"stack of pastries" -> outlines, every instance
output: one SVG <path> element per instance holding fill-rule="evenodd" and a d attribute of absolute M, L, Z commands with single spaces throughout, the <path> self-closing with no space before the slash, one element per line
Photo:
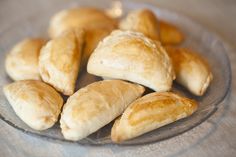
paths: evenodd
<path fill-rule="evenodd" d="M 201 96 L 205 93 L 213 77 L 207 62 L 192 49 L 179 46 L 184 40 L 184 34 L 175 26 L 157 17 L 151 10 L 143 9 L 131 11 L 124 19 L 111 18 L 103 9 L 89 8 L 75 8 L 62 11 L 54 15 L 50 21 L 49 30 L 50 39 L 34 38 L 25 39 L 12 48 L 7 55 L 5 64 L 6 72 L 14 82 L 4 86 L 3 90 L 16 115 L 30 127 L 36 130 L 44 130 L 50 128 L 59 120 L 62 133 L 65 139 L 75 141 L 82 139 L 93 133 L 114 120 L 114 124 L 111 130 L 111 140 L 116 143 L 134 138 L 143 134 L 191 115 L 197 110 L 197 102 L 171 92 L 172 86 L 174 80 L 183 86 L 194 95 Z M 81 69 L 87 69 L 88 73 L 104 78 L 105 80 L 91 83 L 75 92 L 76 82 Z M 144 95 L 145 87 L 151 89 L 151 93 Z M 63 100 L 62 95 L 68 96 L 67 100 Z"/>

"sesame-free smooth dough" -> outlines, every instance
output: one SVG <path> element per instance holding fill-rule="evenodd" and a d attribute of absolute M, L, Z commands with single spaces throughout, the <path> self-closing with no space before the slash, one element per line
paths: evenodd
<path fill-rule="evenodd" d="M 181 119 L 191 115 L 197 110 L 197 105 L 196 101 L 186 98 L 180 96 L 176 94 L 169 92 L 157 93 L 159 92 L 155 92 L 144 96 L 138 99 L 131 104 L 129 106 L 124 112 L 121 117 L 116 120 L 112 128 L 111 134 L 111 138 L 113 142 L 117 142 L 117 143 L 134 138 L 148 132 Z"/>
<path fill-rule="evenodd" d="M 24 40 L 20 42 L 15 46 L 13 48 L 7 55 L 5 63 L 6 72 L 11 78 L 12 79 L 16 81 L 19 80 L 38 80 L 42 79 L 40 77 L 38 65 L 38 59 L 41 47 L 46 43 L 46 40 L 38 38 L 30 38 Z"/>
<path fill-rule="evenodd" d="M 180 44 L 182 43 L 184 39 L 184 35 L 179 28 L 172 24 L 168 22 L 163 20 L 159 20 L 160 37 L 160 40 L 163 45 L 175 45 Z"/>
<path fill-rule="evenodd" d="M 169 55 L 172 60 L 173 65 L 176 75 L 176 81 L 180 84 L 184 86 L 186 88 L 192 93 L 198 96 L 200 96 L 204 94 L 209 86 L 213 78 L 213 75 L 211 71 L 207 62 L 198 54 L 194 51 L 188 48 L 179 48 L 167 46 L 166 49 Z"/>
<path fill-rule="evenodd" d="M 83 30 L 78 29 L 76 30 L 72 30 L 64 32 L 64 33 L 57 37 L 49 41 L 41 50 L 41 52 L 39 58 L 39 68 L 40 74 L 44 82 L 46 82 L 53 86 L 54 88 L 65 95 L 71 95 L 74 93 L 77 77 L 79 72 L 82 53 L 83 38 L 84 34 Z"/>
<path fill-rule="evenodd" d="M 117 23 L 116 20 L 115 20 L 107 15 L 106 15 L 104 11 L 96 8 L 88 7 L 76 7 L 78 8 L 73 8 L 61 11 L 55 14 L 52 18 L 50 22 L 49 30 L 49 34 L 51 38 L 55 38 L 56 37 L 65 31 L 79 28 L 82 29 L 96 28 L 100 28 L 104 26 L 116 27 Z"/>
<path fill-rule="evenodd" d="M 158 40 L 160 39 L 160 35 L 159 22 L 157 18 L 154 13 L 150 10 L 146 9 L 142 9 L 138 10 L 135 10 L 130 12 L 127 16 L 127 17 L 122 20 L 119 24 L 119 28 L 123 30 L 137 31 L 138 32 L 142 33 L 148 37 L 154 40 Z"/>
<path fill-rule="evenodd" d="M 142 95 L 144 91 L 144 87 L 134 84 L 119 80 L 107 80 L 95 82 L 85 87 L 80 89 L 75 93 L 69 97 L 64 107 L 61 115 L 60 124 L 64 138 L 69 140 L 76 141 L 86 137 L 104 126 L 109 123 L 118 116 L 126 109 L 129 104 Z"/>
<path fill-rule="evenodd" d="M 59 93 L 54 89 L 50 86 L 40 81 L 32 80 L 24 80 L 22 81 L 18 81 L 4 86 L 3 90 L 6 97 L 16 114 L 16 115 L 30 127 L 36 130 L 43 130 L 47 129 L 51 127 L 57 122 L 59 114 L 60 114 L 62 105 L 63 105 L 63 100 Z"/>

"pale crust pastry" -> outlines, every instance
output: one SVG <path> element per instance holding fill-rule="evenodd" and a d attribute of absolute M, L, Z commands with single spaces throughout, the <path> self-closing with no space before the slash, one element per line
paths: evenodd
<path fill-rule="evenodd" d="M 180 28 L 178 28 L 172 24 L 162 20 L 159 20 L 160 26 L 160 39 L 161 43 L 165 45 L 172 44 L 178 44 L 182 43 L 184 39 L 184 34 L 178 29 Z"/>
<path fill-rule="evenodd" d="M 13 48 L 7 55 L 5 63 L 5 66 L 7 74 L 14 80 L 27 80 L 31 79 L 32 80 L 40 80 L 40 76 L 38 66 L 38 58 L 40 51 L 41 47 L 46 43 L 46 40 L 37 38 L 33 38 L 29 39 L 26 39 L 20 42 L 15 46 Z"/>
<path fill-rule="evenodd" d="M 56 37 L 65 31 L 77 28 L 85 29 L 90 28 L 97 28 L 103 26 L 111 26 L 116 27 L 117 23 L 116 20 L 112 19 L 111 17 L 107 16 L 103 10 L 101 10 L 94 8 L 90 7 L 84 8 L 74 8 L 66 10 L 64 10 L 54 15 L 50 21 L 49 32 L 50 37 L 52 38 Z"/>
<path fill-rule="evenodd" d="M 125 140 L 131 139 L 158 128 L 176 121 L 185 117 L 189 116 L 195 112 L 197 108 L 197 103 L 193 100 L 179 96 L 179 95 L 169 92 L 158 93 L 156 92 L 144 96 L 138 99 L 131 104 L 129 106 L 118 120 L 116 120 L 112 128 L 111 137 L 112 141 L 117 142 L 121 142 Z"/>
<path fill-rule="evenodd" d="M 146 37 L 141 33 L 129 31 L 122 31 L 118 30 L 114 31 L 102 41 L 100 42 L 98 46 L 92 54 L 88 62 L 87 69 L 88 73 L 103 77 L 127 80 L 133 82 L 141 84 L 152 89 L 156 91 L 167 91 L 171 89 L 173 79 L 175 78 L 174 72 L 172 66 L 171 61 L 164 48 L 159 44 L 161 43 L 153 41 Z"/>
<path fill-rule="evenodd" d="M 12 83 L 8 85 L 4 86 L 4 93 L 9 102 L 14 110 L 17 116 L 23 121 L 30 127 L 36 130 L 43 130 L 47 129 L 51 127 L 56 123 L 61 110 L 61 108 L 63 104 L 63 100 L 59 93 L 57 93 L 55 89 L 54 89 L 50 86 L 40 81 L 30 80 L 23 80 L 25 81 L 20 81 Z"/>
<path fill-rule="evenodd" d="M 128 30 L 140 32 L 144 34 L 146 36 L 154 40 L 159 40 L 159 24 L 158 20 L 155 15 L 151 10 L 145 9 L 141 9 L 139 10 L 131 11 L 127 16 L 127 17 L 122 20 L 119 24 L 119 28 L 122 30 Z"/>
<path fill-rule="evenodd" d="M 40 56 L 39 59 L 39 68 L 41 76 L 43 80 L 44 81 L 50 84 L 59 91 L 63 93 L 65 95 L 70 95 L 74 93 L 75 86 L 77 78 L 79 71 L 81 59 L 81 53 L 82 49 L 84 32 L 81 30 L 77 29 L 75 30 L 67 31 L 62 34 L 56 38 L 53 39 L 48 42 L 41 50 Z"/>
<path fill-rule="evenodd" d="M 63 108 L 63 113 L 62 111 L 60 122 L 63 135 L 65 139 L 76 141 L 84 138 L 109 123 L 123 112 L 128 105 L 143 94 L 145 88 L 139 85 L 126 82 L 119 80 L 107 80 L 103 81 L 95 82 L 79 90 L 69 98 Z"/>
<path fill-rule="evenodd" d="M 213 78 L 213 76 L 208 64 L 207 63 L 204 59 L 195 52 L 192 50 L 188 48 L 184 48 L 166 47 L 166 49 L 169 55 L 172 60 L 173 65 L 176 75 L 176 81 L 180 84 L 187 88 L 190 92 L 198 96 L 200 96 L 204 94 Z"/>

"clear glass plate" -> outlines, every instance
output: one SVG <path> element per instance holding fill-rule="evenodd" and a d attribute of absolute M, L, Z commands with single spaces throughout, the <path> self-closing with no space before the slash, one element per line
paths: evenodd
<path fill-rule="evenodd" d="M 198 50 L 208 61 L 213 72 L 214 79 L 204 96 L 200 97 L 195 97 L 181 87 L 175 84 L 173 90 L 194 99 L 198 101 L 199 107 L 196 113 L 187 118 L 163 127 L 146 134 L 137 138 L 121 143 L 123 145 L 129 145 L 142 144 L 159 141 L 175 136 L 188 130 L 198 125 L 204 121 L 217 110 L 217 106 L 222 102 L 230 88 L 231 78 L 231 72 L 229 60 L 226 54 L 224 46 L 217 36 L 207 30 L 203 27 L 191 20 L 177 13 L 155 7 L 150 5 L 130 2 L 122 2 L 122 6 L 121 9 L 124 16 L 130 10 L 142 8 L 148 8 L 154 11 L 160 19 L 164 19 L 178 26 L 186 34 L 186 39 L 183 45 Z M 57 1 L 57 3 L 49 3 L 46 8 L 40 10 L 40 7 L 35 10 L 29 9 L 27 16 L 23 19 L 19 20 L 17 24 L 13 25 L 3 32 L 1 33 L 0 44 L 0 84 L 1 88 L 0 93 L 0 118 L 15 128 L 29 134 L 50 140 L 78 144 L 100 145 L 107 144 L 111 144 L 110 136 L 110 132 L 112 124 L 109 124 L 90 136 L 78 142 L 73 142 L 65 140 L 60 132 L 60 128 L 58 123 L 51 128 L 45 131 L 36 131 L 31 129 L 20 120 L 15 114 L 13 110 L 3 94 L 2 87 L 6 84 L 12 82 L 6 74 L 4 67 L 4 63 L 6 52 L 18 41 L 26 37 L 46 36 L 46 32 L 49 20 L 52 15 L 63 8 L 66 8 L 81 5 L 76 2 L 61 1 Z M 77 89 L 95 81 L 100 80 L 100 78 L 87 74 L 85 68 L 78 79 L 78 84 Z M 111 4 L 97 4 L 102 8 L 107 9 Z"/>

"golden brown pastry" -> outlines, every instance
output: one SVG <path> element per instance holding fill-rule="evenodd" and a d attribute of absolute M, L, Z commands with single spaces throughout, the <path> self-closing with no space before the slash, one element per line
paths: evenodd
<path fill-rule="evenodd" d="M 40 78 L 38 66 L 38 58 L 41 47 L 47 42 L 43 39 L 36 38 L 32 38 L 30 39 L 26 39 L 20 42 L 15 46 L 13 48 L 7 55 L 5 65 L 6 71 L 9 76 L 14 80 L 26 80 L 30 79 L 35 80 L 40 80 Z"/>
<path fill-rule="evenodd" d="M 53 88 L 46 84 L 40 81 L 30 80 L 23 80 L 25 81 L 20 81 L 9 84 L 4 87 L 4 93 L 9 102 L 17 115 L 23 121 L 29 126 L 34 129 L 37 130 L 44 130 L 49 128 L 53 126 L 56 122 L 60 113 L 62 105 L 63 105 L 63 100 L 59 93 L 56 92 Z"/>
<path fill-rule="evenodd" d="M 174 25 L 162 20 L 159 21 L 160 25 L 160 39 L 161 43 L 165 45 L 170 44 L 181 44 L 179 43 L 183 42 L 184 38 L 184 34 L 175 26 Z"/>
<path fill-rule="evenodd" d="M 141 96 L 144 91 L 144 87 L 134 84 L 126 82 L 119 80 L 107 80 L 103 81 L 95 82 L 79 90 L 69 98 L 63 108 L 63 113 L 62 111 L 60 122 L 63 135 L 66 139 L 76 141 L 81 139 L 89 135 L 109 123 L 123 112 L 128 105 L 136 99 Z"/>
<path fill-rule="evenodd" d="M 155 42 L 150 39 L 146 37 L 141 33 L 129 31 L 122 31 L 118 30 L 114 31 L 101 42 L 92 54 L 88 62 L 87 69 L 88 73 L 103 77 L 127 80 L 129 81 L 138 83 L 148 87 L 156 91 L 166 91 L 171 88 L 172 82 L 175 77 L 172 67 L 171 61 L 164 48 L 160 44 L 159 42 Z"/>
<path fill-rule="evenodd" d="M 119 25 L 119 28 L 123 30 L 128 30 L 140 32 L 147 36 L 148 37 L 154 40 L 159 40 L 159 23 L 155 15 L 151 10 L 145 9 L 139 9 L 141 10 L 136 10 L 129 13 L 126 18 L 121 21 Z"/>
<path fill-rule="evenodd" d="M 213 76 L 207 63 L 204 59 L 192 50 L 187 48 L 182 48 L 166 47 L 166 49 L 169 55 L 172 60 L 173 65 L 176 75 L 176 81 L 180 84 L 187 88 L 190 92 L 196 95 L 200 96 L 204 94 L 213 78 Z"/>
<path fill-rule="evenodd" d="M 118 120 L 116 120 L 112 128 L 111 135 L 111 139 L 115 142 L 119 142 L 133 138 L 168 124 L 191 115 L 197 110 L 197 103 L 194 101 L 180 96 L 176 94 L 170 92 L 166 92 L 160 93 L 155 92 L 144 96 L 140 98 L 135 101 L 129 106 Z"/>
<path fill-rule="evenodd" d="M 102 27 L 86 29 L 85 36 L 85 42 L 83 50 L 81 65 L 81 67 L 83 67 L 87 65 L 87 62 L 90 56 L 101 40 L 112 32 L 113 28 L 114 27 L 109 26 L 105 26 L 103 27 Z"/>
<path fill-rule="evenodd" d="M 66 10 L 64 10 L 54 15 L 50 22 L 49 31 L 50 37 L 54 38 L 55 37 L 59 35 L 64 31 L 76 28 L 86 28 L 84 29 L 91 28 L 95 28 L 103 26 L 111 26 L 116 27 L 116 21 L 110 17 L 106 15 L 104 11 L 94 8 L 88 7 L 86 8 L 74 8 Z"/>
<path fill-rule="evenodd" d="M 55 38 L 50 41 L 42 48 L 39 59 L 39 68 L 41 76 L 43 80 L 44 81 L 50 84 L 59 91 L 61 92 L 65 95 L 70 95 L 74 93 L 75 86 L 80 66 L 81 57 L 81 53 L 83 41 L 84 32 L 81 30 L 78 30 L 74 31 L 69 31 L 65 32 L 61 35 L 59 37 Z"/>

